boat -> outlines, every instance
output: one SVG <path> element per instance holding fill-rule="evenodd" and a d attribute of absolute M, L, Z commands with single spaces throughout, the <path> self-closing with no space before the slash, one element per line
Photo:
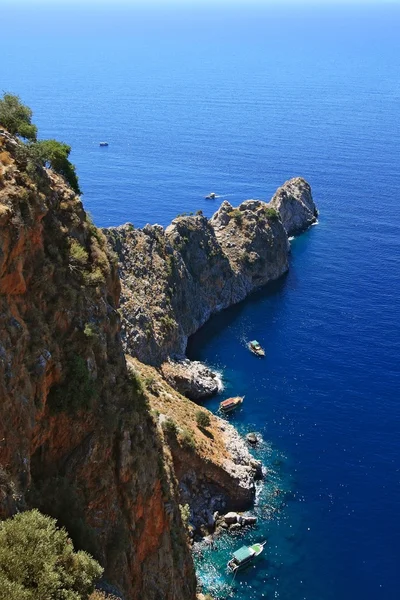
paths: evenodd
<path fill-rule="evenodd" d="M 260 543 L 256 543 L 250 546 L 243 546 L 233 553 L 232 558 L 228 561 L 227 566 L 228 570 L 232 573 L 235 573 L 240 570 L 246 567 L 257 557 L 261 554 L 267 541 Z"/>
<path fill-rule="evenodd" d="M 244 397 L 238 397 L 240 396 L 236 397 L 229 398 L 221 402 L 219 407 L 220 411 L 224 413 L 228 413 L 231 412 L 237 408 L 242 404 L 244 400 Z"/>
<path fill-rule="evenodd" d="M 107 147 L 109 145 L 108 142 L 101 142 L 98 144 L 102 147 Z"/>
<path fill-rule="evenodd" d="M 212 200 L 214 200 L 216 197 L 216 193 L 212 192 L 210 194 L 205 197 L 205 199 Z"/>
<path fill-rule="evenodd" d="M 248 347 L 250 350 L 252 352 L 258 356 L 262 356 L 263 357 L 265 356 L 265 352 L 257 340 L 254 340 L 249 342 Z"/>

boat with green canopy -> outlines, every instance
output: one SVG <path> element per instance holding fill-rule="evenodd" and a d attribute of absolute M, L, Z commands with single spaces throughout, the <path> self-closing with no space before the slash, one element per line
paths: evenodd
<path fill-rule="evenodd" d="M 254 340 L 249 342 L 248 347 L 250 350 L 252 352 L 258 356 L 262 356 L 263 357 L 265 356 L 265 352 L 257 340 Z"/>
<path fill-rule="evenodd" d="M 250 564 L 257 557 L 261 554 L 267 541 L 260 543 L 256 543 L 250 546 L 243 546 L 233 553 L 232 558 L 227 562 L 227 567 L 230 572 L 235 573 L 239 570 L 244 568 Z"/>

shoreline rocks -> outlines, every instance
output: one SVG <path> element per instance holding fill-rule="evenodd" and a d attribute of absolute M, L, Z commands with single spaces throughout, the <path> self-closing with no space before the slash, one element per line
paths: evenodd
<path fill-rule="evenodd" d="M 199 361 L 191 361 L 188 359 L 183 359 L 179 361 L 167 360 L 161 367 L 161 372 L 166 381 L 175 389 L 180 393 L 192 400 L 198 400 L 210 397 L 221 391 L 223 387 L 221 376 Z"/>

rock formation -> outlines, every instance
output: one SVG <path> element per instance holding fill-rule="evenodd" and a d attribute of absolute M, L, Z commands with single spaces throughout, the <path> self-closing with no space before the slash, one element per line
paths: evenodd
<path fill-rule="evenodd" d="M 289 236 L 301 233 L 317 221 L 318 211 L 312 197 L 311 188 L 309 184 L 302 178 L 294 178 L 287 182 L 277 190 L 269 204 L 279 212 L 282 222 Z"/>
<path fill-rule="evenodd" d="M 189 504 L 191 511 L 190 522 L 196 532 L 203 527 L 213 529 L 214 525 L 213 515 L 215 511 L 234 510 L 244 510 L 251 507 L 255 496 L 255 480 L 262 478 L 261 465 L 249 452 L 246 442 L 228 422 L 202 409 L 209 415 L 210 425 L 202 429 L 197 423 L 196 414 L 200 411 L 198 406 L 178 393 L 166 383 L 157 370 L 128 356 L 128 363 L 146 384 L 149 401 L 154 414 L 164 431 L 164 438 L 170 449 L 181 492 L 181 504 Z"/>
<path fill-rule="evenodd" d="M 285 230 L 277 212 L 261 201 L 247 200 L 235 209 L 226 201 L 209 221 L 203 215 L 176 218 L 166 230 L 158 225 L 147 225 L 142 229 L 135 229 L 129 224 L 104 231 L 119 259 L 122 288 L 121 301 L 123 339 L 126 352 L 147 364 L 160 365 L 170 357 L 183 358 L 188 338 L 206 322 L 212 314 L 240 301 L 255 289 L 281 276 L 288 268 L 289 244 Z"/>

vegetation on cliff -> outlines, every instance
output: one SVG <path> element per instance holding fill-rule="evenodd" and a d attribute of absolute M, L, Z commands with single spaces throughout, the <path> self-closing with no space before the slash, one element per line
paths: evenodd
<path fill-rule="evenodd" d="M 4 127 L 11 135 L 18 136 L 29 141 L 19 146 L 18 151 L 20 158 L 26 161 L 28 170 L 33 177 L 39 175 L 38 166 L 44 166 L 49 167 L 59 174 L 62 175 L 71 187 L 77 194 L 81 194 L 75 168 L 68 158 L 71 151 L 71 147 L 54 139 L 37 141 L 37 128 L 32 122 L 32 110 L 28 107 L 22 104 L 18 96 L 6 93 L 0 101 L 0 126 Z"/>
<path fill-rule="evenodd" d="M 62 598 L 66 600 L 87 600 L 89 593 L 94 589 L 94 581 L 99 578 L 103 570 L 98 563 L 85 552 L 81 551 L 75 552 L 72 542 L 65 530 L 56 528 L 56 521 L 35 510 L 15 515 L 12 519 L 0 522 L 0 587 L 2 597 L 12 600 L 56 600 Z"/>

